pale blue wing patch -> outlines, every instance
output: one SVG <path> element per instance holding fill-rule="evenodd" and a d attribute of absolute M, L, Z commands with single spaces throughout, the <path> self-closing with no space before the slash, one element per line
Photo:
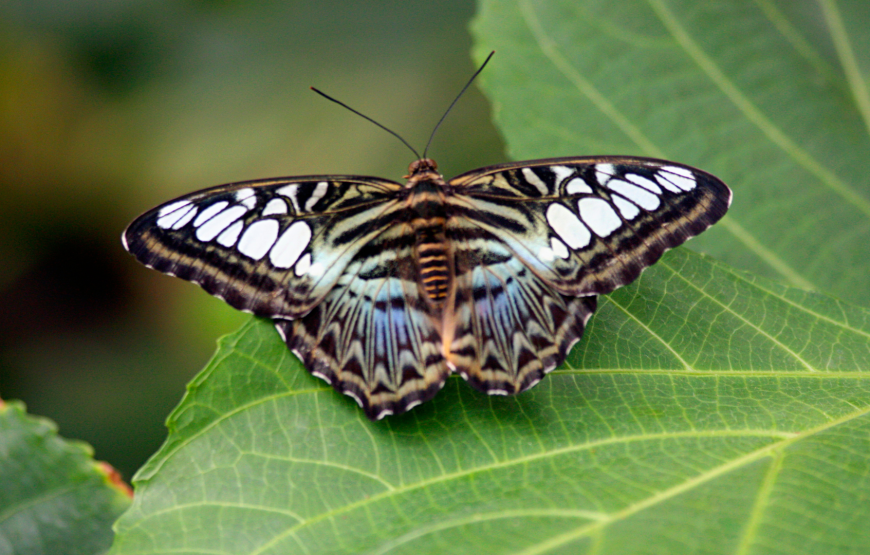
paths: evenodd
<path fill-rule="evenodd" d="M 443 358 L 439 319 L 432 314 L 420 288 L 412 260 L 413 236 L 408 236 L 407 226 L 395 225 L 374 239 L 355 256 L 329 294 L 307 315 L 294 321 L 276 320 L 276 326 L 292 351 L 299 356 L 312 374 L 325 380 L 337 390 L 355 399 L 369 418 L 377 420 L 387 415 L 402 413 L 434 396 L 441 388 L 450 372 Z"/>
<path fill-rule="evenodd" d="M 580 339 L 587 321 L 596 308 L 596 297 L 572 297 L 564 295 L 538 276 L 499 239 L 465 220 L 452 220 L 448 231 L 455 253 L 456 279 L 455 307 L 445 317 L 445 336 L 449 338 L 449 362 L 473 387 L 491 394 L 515 394 L 532 387 L 548 373 L 563 362 L 573 344 Z"/>

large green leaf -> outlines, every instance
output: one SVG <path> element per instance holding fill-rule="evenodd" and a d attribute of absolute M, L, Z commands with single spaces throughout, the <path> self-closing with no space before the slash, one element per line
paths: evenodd
<path fill-rule="evenodd" d="M 870 311 L 742 273 L 684 250 L 672 252 L 634 284 L 604 299 L 584 338 L 565 365 L 528 393 L 512 398 L 486 397 L 452 378 L 438 398 L 404 415 L 371 424 L 354 404 L 308 374 L 282 344 L 268 322 L 255 320 L 221 342 L 217 353 L 170 418 L 168 442 L 138 474 L 136 502 L 118 524 L 113 553 L 599 553 L 858 553 L 870 550 L 865 523 L 870 515 Z M 823 52 L 814 52 L 785 11 L 790 5 L 769 3 L 539 2 L 485 3 L 474 27 L 483 51 L 495 46 L 500 55 L 484 76 L 514 158 L 599 153 L 632 153 L 677 158 L 720 174 L 738 189 L 732 217 L 694 243 L 740 264 L 805 287 L 827 288 L 860 301 L 870 300 L 870 289 L 859 274 L 870 266 L 860 238 L 867 224 L 856 150 L 868 144 L 851 92 Z M 822 3 L 831 28 L 847 27 L 831 2 Z M 855 59 L 847 39 L 831 50 Z"/>
<path fill-rule="evenodd" d="M 509 398 L 485 396 L 454 378 L 436 398 L 406 414 L 371 423 L 351 401 L 307 373 L 283 345 L 268 321 L 254 320 L 220 342 L 217 352 L 170 418 L 168 442 L 137 475 L 135 504 L 118 522 L 112 554 L 189 553 L 254 554 L 319 553 L 475 553 L 853 553 L 870 551 L 870 512 L 870 311 L 744 274 L 685 250 L 672 251 L 633 285 L 604 298 L 583 340 L 564 366 L 527 393 Z"/>
<path fill-rule="evenodd" d="M 93 461 L 90 447 L 80 442 L 72 442 L 58 437 L 55 425 L 47 420 L 27 416 L 21 403 L 0 401 L 0 555 L 92 555 L 105 552 L 111 543 L 111 524 L 129 504 L 128 488 L 120 483 L 111 468 Z"/>
<path fill-rule="evenodd" d="M 870 97 L 867 80 L 870 69 L 870 3 L 859 1 L 742 0 L 713 2 L 690 0 L 483 0 L 473 27 L 480 61 L 493 48 L 498 54 L 480 78 L 496 109 L 496 119 L 514 159 L 589 154 L 634 154 L 666 158 L 696 165 L 721 177 L 735 189 L 734 204 L 726 219 L 694 244 L 732 264 L 801 287 L 832 292 L 841 297 L 870 307 L 870 181 L 867 168 L 870 155 Z"/>

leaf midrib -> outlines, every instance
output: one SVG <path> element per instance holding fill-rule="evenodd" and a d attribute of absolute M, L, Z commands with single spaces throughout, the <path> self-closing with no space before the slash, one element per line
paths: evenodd
<path fill-rule="evenodd" d="M 868 132 L 870 132 L 870 92 L 855 58 L 853 49 L 838 9 L 834 0 L 818 0 L 823 12 L 825 19 L 828 28 L 854 101 Z"/>

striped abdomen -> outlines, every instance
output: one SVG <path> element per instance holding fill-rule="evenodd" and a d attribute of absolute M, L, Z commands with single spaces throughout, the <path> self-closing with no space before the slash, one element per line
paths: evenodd
<path fill-rule="evenodd" d="M 432 165 L 433 171 L 425 172 L 415 175 L 408 183 L 410 194 L 408 200 L 411 227 L 415 237 L 414 253 L 420 285 L 430 302 L 438 309 L 442 308 L 450 290 L 452 277 L 452 255 L 446 236 L 447 214 L 443 189 L 445 185 L 441 176 L 434 171 L 434 162 L 426 161 Z"/>
<path fill-rule="evenodd" d="M 424 219 L 419 219 L 412 222 L 416 235 L 416 241 L 415 250 L 420 282 L 429 299 L 438 306 L 442 305 L 448 293 L 450 277 L 449 251 L 448 251 L 445 233 L 445 219 L 439 217 Z"/>

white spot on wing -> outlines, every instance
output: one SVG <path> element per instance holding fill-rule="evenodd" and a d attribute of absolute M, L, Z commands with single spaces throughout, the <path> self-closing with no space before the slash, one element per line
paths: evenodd
<path fill-rule="evenodd" d="M 566 193 L 570 195 L 576 194 L 587 193 L 591 193 L 593 192 L 591 188 L 581 177 L 576 177 L 571 179 L 566 186 Z"/>
<path fill-rule="evenodd" d="M 656 194 L 662 194 L 662 190 L 656 183 L 651 180 L 639 175 L 630 173 L 625 175 L 625 179 L 630 182 L 636 185 L 643 187 Z"/>
<path fill-rule="evenodd" d="M 613 179 L 608 182 L 607 187 L 627 198 L 641 207 L 647 210 L 654 210 L 660 206 L 660 200 L 658 196 L 641 187 L 629 183 L 620 179 Z"/>
<path fill-rule="evenodd" d="M 255 260 L 261 259 L 269 250 L 276 241 L 279 229 L 279 224 L 275 219 L 258 220 L 247 227 L 240 239 L 237 248 L 243 254 Z"/>
<path fill-rule="evenodd" d="M 221 245 L 229 248 L 235 244 L 244 226 L 242 221 L 237 221 L 229 227 L 222 233 L 218 236 L 217 241 Z"/>
<path fill-rule="evenodd" d="M 273 198 L 268 202 L 263 210 L 261 215 L 264 216 L 276 214 L 287 214 L 288 210 L 287 205 L 285 201 L 279 198 Z"/>
<path fill-rule="evenodd" d="M 202 225 L 197 229 L 196 236 L 200 241 L 207 242 L 213 239 L 233 223 L 249 211 L 245 206 L 236 205 L 225 210 L 215 216 Z"/>
<path fill-rule="evenodd" d="M 667 189 L 674 190 L 662 181 L 664 180 L 684 191 L 689 191 L 695 188 L 697 184 L 693 174 L 689 169 L 673 166 L 664 166 L 656 174 L 658 181 Z"/>
<path fill-rule="evenodd" d="M 558 184 L 567 178 L 575 173 L 575 170 L 566 166 L 551 166 L 550 168 L 554 173 L 556 177 L 556 183 Z"/>
<path fill-rule="evenodd" d="M 603 164 L 596 164 L 596 178 L 598 182 L 602 185 L 604 185 L 615 175 L 616 171 L 614 165 L 605 163 Z"/>
<path fill-rule="evenodd" d="M 634 219 L 640 212 L 639 208 L 636 205 L 617 195 L 613 195 L 613 199 L 615 204 L 624 218 L 628 220 Z"/>
<path fill-rule="evenodd" d="M 313 192 L 311 197 L 306 201 L 305 206 L 305 211 L 310 212 L 316 204 L 326 193 L 328 189 L 328 182 L 319 182 L 316 186 Z"/>
<path fill-rule="evenodd" d="M 158 214 L 158 218 L 165 216 L 191 204 L 191 201 L 187 200 L 181 200 L 183 201 L 178 201 L 165 206 L 159 210 Z"/>
<path fill-rule="evenodd" d="M 552 203 L 548 209 L 546 215 L 548 221 L 553 230 L 572 248 L 576 249 L 584 247 L 588 244 L 591 238 L 590 232 L 582 222 L 578 219 L 576 215 L 563 205 L 556 203 Z"/>
<path fill-rule="evenodd" d="M 545 263 L 549 263 L 555 260 L 555 254 L 551 248 L 546 247 L 542 247 L 538 252 L 538 259 Z"/>
<path fill-rule="evenodd" d="M 257 203 L 254 190 L 250 188 L 239 189 L 235 194 L 235 198 L 237 202 L 247 207 L 249 210 L 254 208 Z"/>
<path fill-rule="evenodd" d="M 375 415 L 375 420 L 379 420 L 386 416 L 394 414 L 392 409 L 383 409 L 376 417 Z"/>
<path fill-rule="evenodd" d="M 296 264 L 294 270 L 295 274 L 299 277 L 307 273 L 311 266 L 311 255 L 307 252 Z"/>
<path fill-rule="evenodd" d="M 276 194 L 277 193 L 290 199 L 296 213 L 300 213 L 300 208 L 298 204 L 297 193 L 298 195 L 298 184 L 291 184 L 276 190 Z"/>
<path fill-rule="evenodd" d="M 276 324 L 275 328 L 282 340 L 282 341 L 286 342 L 286 335 L 282 327 L 277 325 Z"/>
<path fill-rule="evenodd" d="M 672 183 L 667 180 L 659 175 L 657 175 L 657 180 L 662 187 L 671 193 L 675 193 L 679 194 L 683 192 L 683 191 Z"/>
<path fill-rule="evenodd" d="M 284 232 L 275 244 L 270 253 L 270 259 L 273 265 L 278 268 L 289 268 L 294 265 L 299 257 L 306 248 L 311 238 L 311 229 L 304 221 L 296 221 Z"/>
<path fill-rule="evenodd" d="M 544 182 L 537 176 L 531 168 L 525 167 L 527 168 L 523 168 L 521 172 L 526 180 L 536 188 L 543 195 L 547 195 L 549 192 L 548 188 Z"/>
<path fill-rule="evenodd" d="M 358 396 L 352 391 L 344 391 L 345 394 L 355 400 L 361 408 L 363 407 L 363 403 L 359 396 Z M 380 419 L 383 415 L 383 412 L 376 417 L 376 419 Z"/>
<path fill-rule="evenodd" d="M 196 218 L 193 222 L 194 227 L 198 227 L 223 210 L 229 203 L 226 201 L 221 201 L 213 204 L 204 209 Z"/>
<path fill-rule="evenodd" d="M 194 217 L 197 213 L 197 206 L 190 206 L 172 226 L 172 230 L 177 230 L 182 228 L 190 222 Z"/>
<path fill-rule="evenodd" d="M 156 225 L 161 228 L 165 229 L 171 227 L 177 222 L 189 213 L 192 209 L 195 214 L 196 209 L 190 201 L 185 200 L 170 204 L 160 209 L 157 216 Z"/>
<path fill-rule="evenodd" d="M 564 243 L 553 236 L 550 240 L 552 250 L 555 255 L 563 259 L 566 259 L 571 255 Z"/>
<path fill-rule="evenodd" d="M 313 278 L 317 278 L 323 275 L 325 269 L 323 265 L 319 262 L 315 262 L 309 267 L 306 274 Z"/>
<path fill-rule="evenodd" d="M 573 347 L 578 343 L 580 338 L 579 337 L 577 338 L 573 338 L 569 343 L 566 352 L 570 352 Z M 584 325 L 586 324 L 585 323 L 588 319 L 588 317 L 584 319 Z"/>
<path fill-rule="evenodd" d="M 578 209 L 583 222 L 587 224 L 595 233 L 601 237 L 605 237 L 609 235 L 622 224 L 621 220 L 611 205 L 605 200 L 598 198 L 585 198 L 578 201 Z"/>

